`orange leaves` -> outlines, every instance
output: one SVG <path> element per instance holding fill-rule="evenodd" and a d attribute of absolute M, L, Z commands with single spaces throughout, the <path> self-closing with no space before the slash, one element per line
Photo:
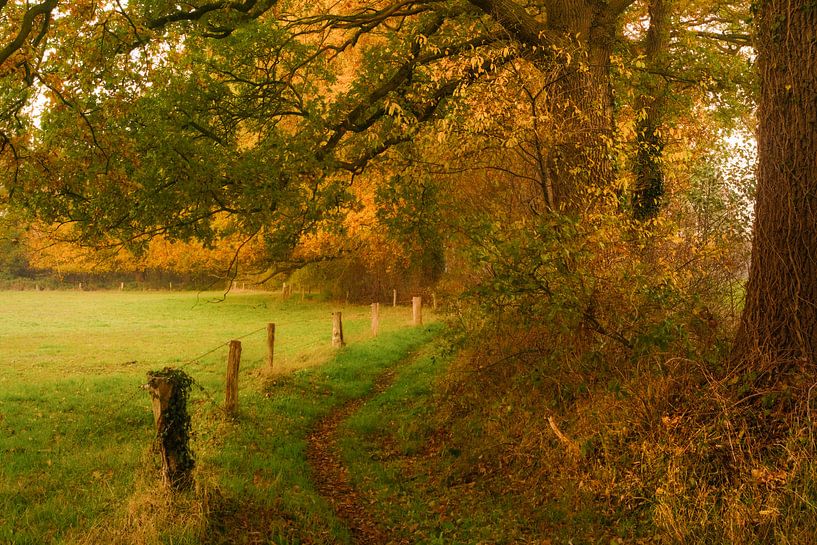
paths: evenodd
<path fill-rule="evenodd" d="M 226 237 L 211 249 L 198 242 L 188 242 L 172 241 L 159 235 L 150 241 L 144 254 L 138 256 L 119 245 L 111 243 L 108 247 L 91 248 L 72 242 L 72 231 L 68 228 L 46 228 L 40 227 L 31 229 L 23 239 L 32 268 L 53 271 L 59 275 L 85 273 L 132 272 L 142 270 L 159 270 L 184 275 L 195 275 L 206 272 L 223 273 L 238 252 L 240 265 L 250 265 L 258 261 L 262 250 L 260 241 L 254 240 L 246 244 L 236 236 Z"/>

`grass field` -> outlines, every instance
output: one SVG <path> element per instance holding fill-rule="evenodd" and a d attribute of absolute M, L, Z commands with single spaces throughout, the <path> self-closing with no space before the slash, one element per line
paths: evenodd
<path fill-rule="evenodd" d="M 311 423 L 337 403 L 366 391 L 379 371 L 401 359 L 432 337 L 434 328 L 409 328 L 410 309 L 384 307 L 381 311 L 381 336 L 371 339 L 369 307 L 344 307 L 344 332 L 349 346 L 338 354 L 330 347 L 331 311 L 342 309 L 330 303 L 279 299 L 276 293 L 233 293 L 219 303 L 220 293 L 4 292 L 0 320 L 0 488 L 0 544 L 77 543 L 232 543 L 235 528 L 263 526 L 276 543 L 294 543 L 294 528 L 343 542 L 345 531 L 318 500 L 309 483 L 303 459 L 304 437 Z M 141 388 L 147 371 L 166 366 L 183 367 L 196 380 L 191 406 L 198 463 L 196 491 L 171 503 L 155 490 L 156 460 L 150 449 L 154 433 L 149 397 Z M 243 337 L 239 419 L 229 421 L 217 407 L 222 402 L 227 340 Z M 265 323 L 276 322 L 276 375 L 271 379 L 261 372 L 266 358 Z M 312 371 L 296 371 L 322 364 Z"/>

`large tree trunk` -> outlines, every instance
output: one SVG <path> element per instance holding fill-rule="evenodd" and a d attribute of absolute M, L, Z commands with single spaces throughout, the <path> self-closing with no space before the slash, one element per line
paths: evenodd
<path fill-rule="evenodd" d="M 557 124 L 558 138 L 552 149 L 547 150 L 547 169 L 548 205 L 556 209 L 574 211 L 585 204 L 583 190 L 593 185 L 605 187 L 612 183 L 614 176 L 609 147 L 613 133 L 613 99 L 610 72 L 610 60 L 618 27 L 619 16 L 633 0 L 613 0 L 606 2 L 591 0 L 545 0 L 546 22 L 539 21 L 513 0 L 468 0 L 492 17 L 520 42 L 537 47 L 544 73 L 552 74 L 557 69 L 548 93 L 551 111 Z"/>
<path fill-rule="evenodd" d="M 668 85 L 663 79 L 655 75 L 647 74 L 636 107 L 641 116 L 636 127 L 636 155 L 633 167 L 635 178 L 635 185 L 632 195 L 632 212 L 635 219 L 645 221 L 656 217 L 660 211 L 662 198 L 664 194 L 664 174 L 662 160 L 664 144 L 660 131 L 664 116 L 664 98 Z M 644 49 L 645 64 L 653 70 L 660 71 L 664 69 L 666 54 L 670 43 L 668 7 L 663 0 L 651 0 L 648 7 L 650 25 L 645 38 Z"/>
<path fill-rule="evenodd" d="M 732 357 L 752 362 L 759 357 L 771 362 L 778 368 L 797 361 L 814 363 L 817 359 L 817 13 L 813 0 L 760 0 L 757 18 L 757 46 L 761 85 L 758 138 L 759 166 L 752 258 L 745 306 Z"/>
<path fill-rule="evenodd" d="M 554 207 L 565 210 L 575 209 L 583 204 L 584 196 L 581 190 L 592 186 L 607 187 L 612 183 L 614 176 L 609 148 L 613 133 L 613 99 L 610 72 L 610 61 L 616 33 L 618 13 L 610 13 L 604 4 L 581 0 L 553 0 L 548 3 L 548 29 L 571 39 L 564 41 L 562 46 L 569 55 L 570 61 L 564 64 L 556 74 L 549 98 L 560 136 L 555 147 L 549 151 L 549 172 L 554 193 Z"/>

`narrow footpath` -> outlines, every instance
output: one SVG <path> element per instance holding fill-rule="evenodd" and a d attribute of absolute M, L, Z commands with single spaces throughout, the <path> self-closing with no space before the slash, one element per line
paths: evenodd
<path fill-rule="evenodd" d="M 368 510 L 359 492 L 353 487 L 348 469 L 343 463 L 338 442 L 340 425 L 370 400 L 386 390 L 392 385 L 397 375 L 397 368 L 391 368 L 377 378 L 373 389 L 367 396 L 352 400 L 337 408 L 319 422 L 307 438 L 307 460 L 311 468 L 313 481 L 320 495 L 328 501 L 339 518 L 346 523 L 351 533 L 354 545 L 394 545 L 406 543 L 389 534 L 389 530 L 380 525 L 373 514 Z M 414 359 L 410 356 L 396 367 L 400 367 Z"/>

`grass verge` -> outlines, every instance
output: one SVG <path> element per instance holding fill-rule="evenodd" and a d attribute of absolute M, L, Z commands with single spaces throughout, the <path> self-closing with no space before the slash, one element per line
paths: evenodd
<path fill-rule="evenodd" d="M 443 377 L 449 362 L 429 346 L 409 365 L 403 368 L 392 387 L 368 403 L 346 422 L 340 440 L 341 447 L 356 486 L 360 489 L 396 538 L 406 543 L 426 544 L 525 543 L 541 543 L 541 537 L 530 536 L 526 521 L 520 516 L 512 498 L 494 495 L 485 477 L 452 481 L 450 468 L 461 454 L 450 443 L 446 431 L 437 424 L 436 382 Z"/>

